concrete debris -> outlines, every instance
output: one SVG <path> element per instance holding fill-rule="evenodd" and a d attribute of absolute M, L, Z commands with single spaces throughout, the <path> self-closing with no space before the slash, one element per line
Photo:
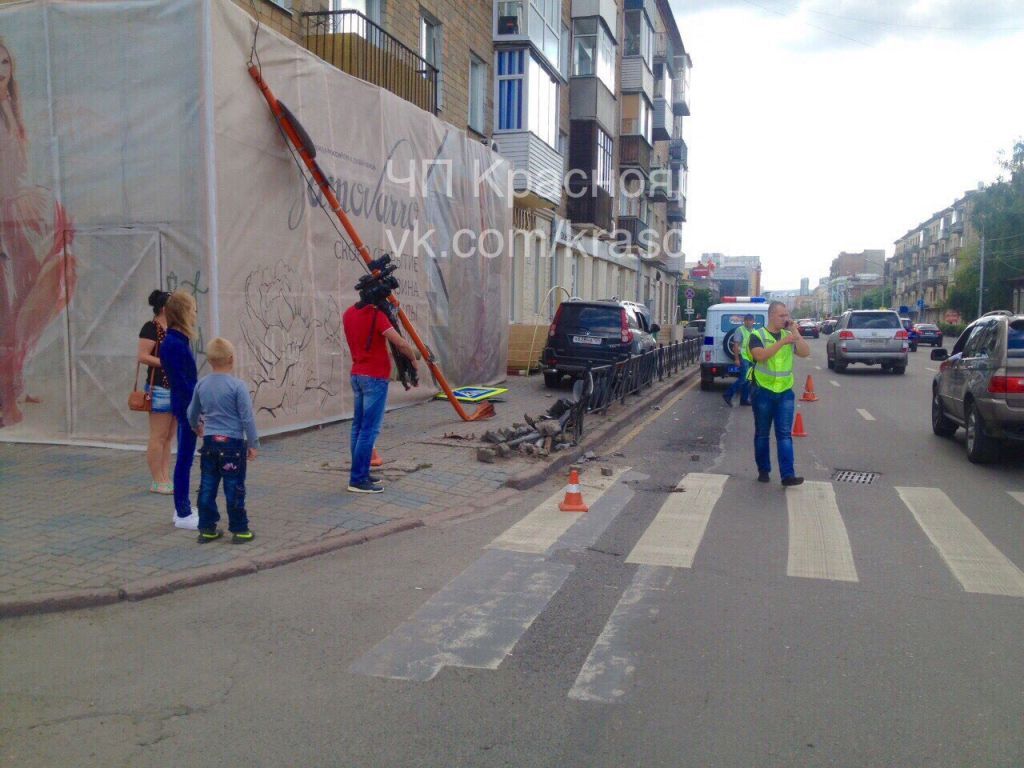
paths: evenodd
<path fill-rule="evenodd" d="M 486 448 L 478 448 L 476 455 L 478 461 L 485 463 L 495 463 L 497 454 L 494 449 Z"/>
<path fill-rule="evenodd" d="M 611 477 L 614 473 L 613 469 L 609 467 L 601 467 L 601 475 L 607 477 Z"/>
<path fill-rule="evenodd" d="M 495 450 L 498 456 L 502 458 L 508 458 L 511 456 L 512 450 L 507 444 L 500 444 L 496 446 Z"/>
<path fill-rule="evenodd" d="M 477 459 L 489 463 L 498 458 L 507 458 L 518 452 L 523 455 L 546 457 L 554 452 L 566 450 L 576 445 L 575 417 L 577 413 L 576 403 L 566 398 L 559 398 L 545 413 L 537 415 L 523 414 L 523 422 L 516 422 L 509 426 L 486 431 L 478 438 L 482 442 L 490 444 L 487 453 L 478 452 Z M 443 437 L 454 440 L 476 439 L 453 433 L 446 433 Z"/>
<path fill-rule="evenodd" d="M 444 439 L 459 440 L 475 440 L 476 438 L 475 434 L 464 435 L 456 433 L 444 433 L 443 437 Z"/>
<path fill-rule="evenodd" d="M 597 454 L 593 451 L 587 451 L 583 456 L 585 460 L 592 461 L 597 459 Z"/>

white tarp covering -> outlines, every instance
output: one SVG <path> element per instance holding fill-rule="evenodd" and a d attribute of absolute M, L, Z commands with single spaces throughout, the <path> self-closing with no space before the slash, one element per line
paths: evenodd
<path fill-rule="evenodd" d="M 200 304 L 198 353 L 214 334 L 234 340 L 238 354 L 236 373 L 250 384 L 261 430 L 280 430 L 350 416 L 349 358 L 340 325 L 340 312 L 357 298 L 352 287 L 363 271 L 350 244 L 333 229 L 317 192 L 304 181 L 258 89 L 246 70 L 256 23 L 228 0 L 133 0 L 122 2 L 33 1 L 0 6 L 0 31 L 17 97 L 0 99 L 0 439 L 141 441 L 146 433 L 145 416 L 127 411 L 139 327 L 152 316 L 145 299 L 154 288 L 191 290 Z M 508 311 L 504 288 L 511 266 L 501 236 L 483 242 L 490 259 L 473 251 L 480 231 L 509 232 L 512 201 L 504 194 L 509 168 L 486 148 L 399 97 L 344 74 L 273 31 L 262 28 L 256 41 L 264 79 L 304 126 L 316 145 L 319 162 L 364 241 L 375 254 L 390 252 L 401 258 L 399 298 L 453 385 L 493 383 L 505 375 Z M 422 364 L 423 388 L 406 393 L 394 383 L 392 403 L 421 399 L 435 390 Z"/>

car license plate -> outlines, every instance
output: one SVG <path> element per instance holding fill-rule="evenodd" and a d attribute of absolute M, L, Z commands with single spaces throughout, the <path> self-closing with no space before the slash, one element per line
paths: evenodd
<path fill-rule="evenodd" d="M 885 344 L 886 340 L 884 339 L 866 339 L 865 342 L 868 346 L 881 346 Z"/>
<path fill-rule="evenodd" d="M 740 370 L 739 366 L 734 365 L 730 365 L 727 370 L 727 373 L 732 374 L 738 374 Z"/>
<path fill-rule="evenodd" d="M 577 344 L 598 345 L 602 344 L 600 338 L 577 336 L 573 336 L 573 342 Z"/>

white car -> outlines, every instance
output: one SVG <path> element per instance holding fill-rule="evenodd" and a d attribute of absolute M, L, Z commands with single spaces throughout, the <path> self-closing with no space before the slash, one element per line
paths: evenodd
<path fill-rule="evenodd" d="M 701 389 L 706 391 L 711 389 L 716 378 L 723 377 L 734 377 L 738 375 L 740 367 L 735 364 L 732 344 L 739 335 L 737 329 L 743 325 L 743 319 L 746 314 L 752 314 L 754 318 L 754 329 L 763 328 L 767 321 L 767 300 L 762 297 L 725 297 L 721 303 L 713 305 L 707 310 L 702 352 L 700 357 L 701 379 Z"/>

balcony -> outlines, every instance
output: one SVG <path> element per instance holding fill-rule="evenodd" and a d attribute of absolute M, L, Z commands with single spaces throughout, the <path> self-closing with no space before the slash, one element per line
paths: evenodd
<path fill-rule="evenodd" d="M 672 106 L 674 114 L 680 116 L 689 116 L 690 112 L 688 92 L 688 84 L 689 74 L 688 67 L 686 65 L 673 81 L 672 90 Z"/>
<path fill-rule="evenodd" d="M 683 169 L 688 168 L 688 147 L 684 139 L 679 138 L 671 140 L 669 147 L 669 156 L 670 164 L 674 166 L 682 165 Z"/>
<path fill-rule="evenodd" d="M 438 71 L 415 52 L 390 35 L 360 12 L 351 10 L 305 12 L 301 14 L 304 23 L 304 46 L 317 56 L 345 72 L 389 91 L 429 112 L 438 113 L 437 95 Z"/>
<path fill-rule="evenodd" d="M 620 74 L 620 86 L 623 93 L 643 92 L 649 100 L 654 100 L 654 76 L 641 56 L 624 56 L 621 61 Z"/>
<path fill-rule="evenodd" d="M 649 181 L 647 187 L 648 196 L 651 201 L 661 203 L 668 202 L 672 191 L 671 187 L 672 175 L 669 167 L 656 165 L 651 168 Z"/>
<path fill-rule="evenodd" d="M 667 220 L 671 223 L 682 222 L 686 222 L 686 196 L 680 192 L 676 192 L 674 195 L 670 195 L 666 211 Z"/>
<path fill-rule="evenodd" d="M 652 149 L 643 136 L 636 135 L 621 135 L 619 139 L 620 151 L 620 167 L 638 168 L 646 175 L 650 171 Z"/>
<path fill-rule="evenodd" d="M 515 170 L 514 185 L 518 205 L 533 208 L 550 208 L 557 207 L 561 200 L 564 157 L 532 132 L 524 131 L 504 132 L 499 137 L 499 154 L 510 162 Z"/>
<path fill-rule="evenodd" d="M 665 97 L 661 96 L 656 96 L 653 103 L 653 139 L 656 141 L 668 141 L 672 139 L 673 121 L 673 116 L 671 105 Z"/>
<path fill-rule="evenodd" d="M 640 218 L 635 216 L 619 216 L 617 222 L 617 231 L 616 233 L 618 241 L 630 247 L 630 245 L 645 249 L 641 242 L 640 234 L 649 228 L 647 222 Z M 649 234 L 646 239 L 650 238 Z"/>
<path fill-rule="evenodd" d="M 950 228 L 950 232 L 953 234 L 962 234 L 964 230 L 964 226 L 962 221 L 951 223 Z"/>
<path fill-rule="evenodd" d="M 567 214 L 575 227 L 585 230 L 611 230 L 612 224 L 612 197 L 608 192 L 601 188 L 590 187 L 588 182 L 570 178 L 570 195 L 567 201 Z"/>

